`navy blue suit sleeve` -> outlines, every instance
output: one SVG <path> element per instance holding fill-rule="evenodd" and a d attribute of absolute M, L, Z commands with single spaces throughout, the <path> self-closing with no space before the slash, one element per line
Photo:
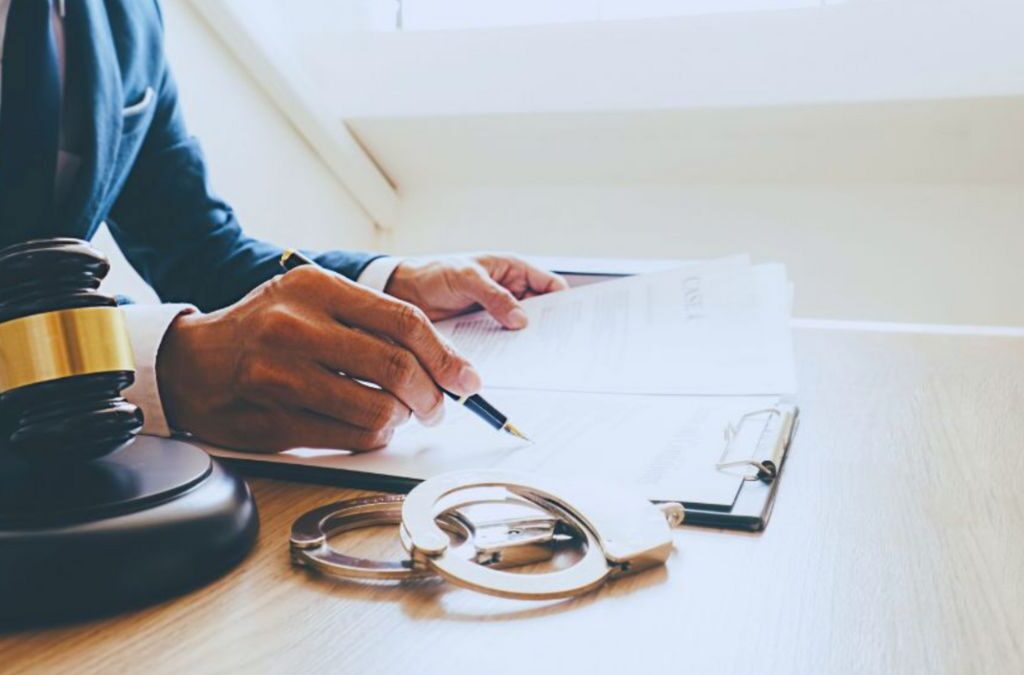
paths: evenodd
<path fill-rule="evenodd" d="M 129 176 L 108 217 L 110 229 L 130 262 L 165 302 L 190 302 L 206 312 L 234 303 L 256 286 L 279 273 L 280 248 L 248 236 L 243 232 L 230 206 L 211 192 L 202 151 L 197 141 L 187 133 L 175 83 L 160 49 L 156 108 L 152 123 Z M 376 255 L 366 253 L 333 251 L 317 255 L 317 262 L 354 280 Z"/>

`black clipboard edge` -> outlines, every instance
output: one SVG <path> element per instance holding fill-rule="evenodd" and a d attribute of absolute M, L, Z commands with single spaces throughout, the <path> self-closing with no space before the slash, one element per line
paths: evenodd
<path fill-rule="evenodd" d="M 244 459 L 214 455 L 218 461 L 227 465 L 245 476 L 332 486 L 341 488 L 398 493 L 406 493 L 422 481 L 418 479 L 315 466 Z"/>

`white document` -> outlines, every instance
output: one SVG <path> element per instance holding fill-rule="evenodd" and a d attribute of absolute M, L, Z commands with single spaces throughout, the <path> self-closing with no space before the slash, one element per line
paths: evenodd
<path fill-rule="evenodd" d="M 488 393 L 488 399 L 500 408 L 514 414 L 516 421 L 537 440 L 531 444 L 493 430 L 463 408 L 449 404 L 443 425 L 429 429 L 413 422 L 399 430 L 387 449 L 355 455 L 344 451 L 303 449 L 272 456 L 260 456 L 261 461 L 305 464 L 421 480 L 450 471 L 475 468 L 498 468 L 560 476 L 590 477 L 611 484 L 633 485 L 653 500 L 685 500 L 689 503 L 732 504 L 741 483 L 740 475 L 715 469 L 725 447 L 724 430 L 746 413 L 775 405 L 778 397 L 684 397 L 498 390 Z M 217 455 L 253 460 L 251 454 L 216 450 Z"/>
<path fill-rule="evenodd" d="M 791 292 L 782 265 L 751 266 L 731 261 L 690 264 L 671 271 L 614 280 L 529 299 L 522 303 L 531 325 L 523 331 L 505 331 L 494 319 L 481 312 L 439 323 L 439 328 L 482 374 L 485 387 L 611 393 L 733 395 L 792 393 L 795 387 L 788 305 Z"/>
<path fill-rule="evenodd" d="M 482 312 L 440 323 L 439 327 L 482 373 L 487 398 L 535 441 L 531 444 L 495 431 L 463 408 L 449 403 L 445 422 L 439 427 L 426 428 L 413 421 L 398 431 L 388 448 L 370 453 L 306 449 L 259 457 L 259 461 L 299 464 L 421 480 L 456 469 L 495 468 L 596 478 L 637 487 L 653 500 L 681 500 L 691 504 L 732 504 L 742 483 L 739 474 L 716 469 L 725 447 L 724 431 L 750 412 L 775 406 L 780 396 L 795 391 L 790 322 L 792 290 L 782 265 L 750 265 L 743 257 L 683 265 L 677 269 L 598 283 L 523 301 L 531 325 L 523 331 L 506 331 Z M 214 454 L 253 461 L 254 455 L 211 449 Z"/>

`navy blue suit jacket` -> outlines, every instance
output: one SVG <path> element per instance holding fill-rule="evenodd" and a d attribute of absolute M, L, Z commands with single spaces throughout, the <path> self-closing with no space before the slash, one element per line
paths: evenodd
<path fill-rule="evenodd" d="M 132 265 L 165 301 L 190 302 L 207 311 L 232 303 L 257 285 L 279 273 L 278 260 L 282 249 L 244 235 L 229 205 L 211 192 L 200 144 L 186 130 L 176 86 L 164 55 L 162 17 L 156 0 L 68 0 L 65 26 L 67 57 L 66 96 L 85 109 L 83 163 L 68 197 L 61 206 L 55 232 L 19 232 L 16 226 L 0 228 L 0 238 L 18 240 L 57 235 L 90 238 L 104 219 Z M 355 280 L 374 255 L 338 251 L 317 255 L 318 262 Z"/>

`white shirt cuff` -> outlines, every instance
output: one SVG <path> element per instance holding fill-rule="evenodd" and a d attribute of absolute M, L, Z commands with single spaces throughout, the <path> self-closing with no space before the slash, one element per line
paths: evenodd
<path fill-rule="evenodd" d="M 156 371 L 157 356 L 164 337 L 171 323 L 182 314 L 197 311 L 194 306 L 183 304 L 127 305 L 121 307 L 125 320 L 135 359 L 136 370 L 134 384 L 123 391 L 124 397 L 142 410 L 144 417 L 143 434 L 167 437 L 171 435 L 160 397 Z"/>
<path fill-rule="evenodd" d="M 400 257 L 386 256 L 372 260 L 363 270 L 358 277 L 357 282 L 380 292 L 384 292 L 386 286 L 395 270 L 404 260 Z"/>

